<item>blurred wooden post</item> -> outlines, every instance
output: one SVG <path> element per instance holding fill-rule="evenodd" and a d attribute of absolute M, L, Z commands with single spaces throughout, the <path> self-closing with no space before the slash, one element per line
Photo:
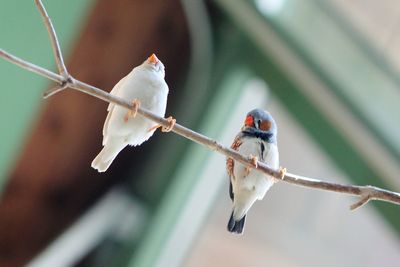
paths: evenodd
<path fill-rule="evenodd" d="M 43 102 L 43 109 L 27 140 L 14 169 L 9 179 L 0 203 L 0 267 L 22 266 L 68 225 L 87 207 L 109 187 L 119 180 L 112 176 L 113 170 L 101 175 L 89 167 L 91 161 L 100 149 L 102 125 L 106 115 L 106 103 L 71 90 L 67 90 Z M 69 71 L 74 77 L 109 91 L 116 82 L 153 52 L 165 63 L 168 83 L 172 89 L 180 77 L 185 74 L 189 47 L 187 30 L 184 15 L 178 0 L 163 1 L 117 0 L 111 1 L 99 0 L 92 11 L 68 61 Z M 174 103 L 173 92 L 170 97 L 169 106 Z M 117 167 L 124 168 L 120 163 Z"/>

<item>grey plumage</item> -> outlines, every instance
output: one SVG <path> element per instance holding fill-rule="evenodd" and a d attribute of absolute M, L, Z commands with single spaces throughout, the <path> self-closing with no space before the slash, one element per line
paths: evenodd
<path fill-rule="evenodd" d="M 246 214 L 256 200 L 261 200 L 269 189 L 275 182 L 275 177 L 267 176 L 253 168 L 249 168 L 238 162 L 234 162 L 233 159 L 227 158 L 227 168 L 230 179 L 230 183 L 229 194 L 233 202 L 233 210 L 227 226 L 228 231 L 239 234 L 243 232 L 246 219 Z M 236 137 L 231 147 L 244 155 L 251 156 L 255 156 L 261 161 L 267 163 L 271 168 L 279 168 L 279 155 L 277 145 L 277 129 L 275 121 L 268 112 L 260 109 L 256 109 L 249 112 L 246 117 L 245 124 Z"/>

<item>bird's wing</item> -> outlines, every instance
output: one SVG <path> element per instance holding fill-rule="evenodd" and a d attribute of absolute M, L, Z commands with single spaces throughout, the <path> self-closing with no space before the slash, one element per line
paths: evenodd
<path fill-rule="evenodd" d="M 232 183 L 230 180 L 229 185 L 229 195 L 231 200 L 234 201 L 234 196 Z"/>
<path fill-rule="evenodd" d="M 111 115 L 113 112 L 115 105 L 115 104 L 110 102 L 107 108 L 108 114 L 105 121 L 103 128 L 103 144 L 104 146 L 106 142 L 106 138 L 107 130 L 108 126 Z M 119 95 L 118 93 L 123 84 L 126 79 L 126 77 L 124 77 L 116 84 L 110 92 L 110 94 L 115 95 Z"/>
<path fill-rule="evenodd" d="M 102 145 L 104 146 L 106 143 L 107 139 L 106 134 L 107 136 L 107 130 L 109 122 L 112 112 L 115 107 L 115 105 L 110 106 L 112 105 L 110 104 L 108 109 L 108 113 L 103 127 L 103 140 Z"/>
<path fill-rule="evenodd" d="M 115 96 L 119 95 L 118 93 L 120 88 L 121 88 L 124 83 L 124 81 L 125 81 L 127 77 L 125 77 L 121 79 L 113 88 L 110 92 L 110 94 L 114 95 Z M 109 103 L 107 110 L 107 111 L 111 111 L 111 110 L 115 104 L 113 103 Z"/>

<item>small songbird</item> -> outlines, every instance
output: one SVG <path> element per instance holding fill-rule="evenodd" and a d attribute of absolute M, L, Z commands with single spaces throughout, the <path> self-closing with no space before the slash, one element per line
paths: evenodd
<path fill-rule="evenodd" d="M 230 180 L 229 194 L 233 204 L 233 210 L 227 227 L 229 232 L 241 234 L 244 228 L 246 215 L 249 210 L 256 200 L 262 200 L 268 189 L 275 183 L 276 179 L 252 168 L 247 167 L 229 157 L 226 163 L 227 170 Z M 231 148 L 244 155 L 252 157 L 256 164 L 257 160 L 265 163 L 270 167 L 277 170 L 279 166 L 279 154 L 277 144 L 277 127 L 275 122 L 271 115 L 266 111 L 259 109 L 254 109 L 247 114 L 244 125 L 231 146 Z"/>
<path fill-rule="evenodd" d="M 136 116 L 137 109 L 141 106 L 159 116 L 164 118 L 167 102 L 167 98 L 169 90 L 168 86 L 164 79 L 165 77 L 165 68 L 162 62 L 153 54 L 140 65 L 136 67 L 125 77 L 120 80 L 114 87 L 110 93 L 114 95 L 133 102 L 134 109 L 129 111 L 123 107 L 110 103 L 107 109 L 108 113 L 103 128 L 103 148 L 96 158 L 92 162 L 91 166 L 101 172 L 105 172 L 121 150 L 128 145 L 136 146 L 141 144 L 150 138 L 158 127 L 156 123 L 141 116 Z M 170 117 L 170 121 L 175 120 Z"/>

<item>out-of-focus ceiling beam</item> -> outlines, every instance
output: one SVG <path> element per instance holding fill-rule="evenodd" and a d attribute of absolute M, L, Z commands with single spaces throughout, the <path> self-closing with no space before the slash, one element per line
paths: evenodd
<path fill-rule="evenodd" d="M 43 102 L 43 110 L 26 141 L 16 165 L 9 178 L 0 203 L 0 265 L 5 267 L 22 266 L 80 214 L 89 205 L 113 184 L 121 180 L 122 175 L 128 167 L 140 167 L 146 159 L 146 153 L 151 153 L 154 146 L 146 144 L 139 148 L 125 150 L 107 173 L 101 175 L 89 167 L 91 162 L 101 148 L 102 128 L 106 114 L 107 103 L 75 91 L 67 90 Z M 167 66 L 167 81 L 173 90 L 169 97 L 169 111 L 177 99 L 177 82 L 185 72 L 188 54 L 188 35 L 184 16 L 179 1 L 98 0 L 95 5 L 67 62 L 70 73 L 78 79 L 109 91 L 116 82 L 124 76 L 135 66 L 141 64 L 153 51 Z M 28 90 L 31 88 L 16 88 L 12 90 Z M 63 15 L 65 20 L 69 19 L 68 13 Z M 53 10 L 49 9 L 50 17 Z"/>

